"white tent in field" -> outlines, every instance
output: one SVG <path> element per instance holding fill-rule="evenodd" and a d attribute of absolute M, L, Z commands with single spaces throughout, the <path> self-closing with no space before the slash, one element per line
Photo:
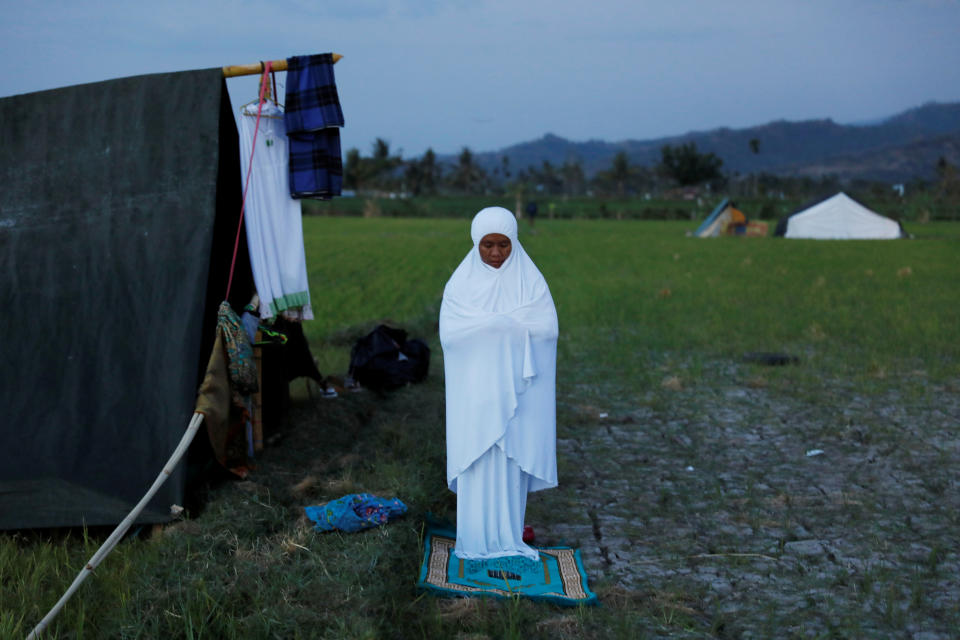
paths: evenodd
<path fill-rule="evenodd" d="M 894 239 L 907 236 L 899 222 L 883 216 L 871 210 L 844 193 L 840 193 L 792 214 L 779 222 L 775 235 L 791 238 L 824 239 Z"/>

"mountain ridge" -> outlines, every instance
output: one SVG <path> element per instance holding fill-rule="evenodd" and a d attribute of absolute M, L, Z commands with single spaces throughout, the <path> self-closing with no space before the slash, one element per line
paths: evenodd
<path fill-rule="evenodd" d="M 548 160 L 555 168 L 578 158 L 588 178 L 610 167 L 614 154 L 626 151 L 631 164 L 652 167 L 659 163 L 661 146 L 694 143 L 701 153 L 712 152 L 723 160 L 722 170 L 729 175 L 763 173 L 785 176 L 811 176 L 833 175 L 844 180 L 863 179 L 890 182 L 907 182 L 914 179 L 933 179 L 937 160 L 942 156 L 953 164 L 960 164 L 960 102 L 948 103 L 929 102 L 868 124 L 839 124 L 829 118 L 796 121 L 776 120 L 750 127 L 737 129 L 724 127 L 644 140 L 629 139 L 613 142 L 596 139 L 575 142 L 549 132 L 539 138 L 491 151 L 473 153 L 474 161 L 489 172 L 500 172 L 507 157 L 512 174 Z M 442 162 L 456 163 L 456 155 L 440 156 Z M 751 140 L 758 142 L 758 151 L 753 153 Z"/>

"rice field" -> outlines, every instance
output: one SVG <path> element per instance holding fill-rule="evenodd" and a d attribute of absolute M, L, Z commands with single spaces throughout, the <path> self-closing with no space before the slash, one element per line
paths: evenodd
<path fill-rule="evenodd" d="M 856 241 L 834 242 L 756 238 L 697 239 L 685 236 L 695 223 L 641 221 L 539 221 L 535 233 L 521 233 L 521 241 L 550 284 L 567 341 L 591 345 L 590 333 L 616 330 L 628 337 L 622 346 L 714 356 L 754 351 L 788 351 L 839 374 L 857 376 L 880 368 L 892 372 L 922 362 L 932 375 L 955 375 L 960 324 L 960 266 L 957 261 L 960 237 L 951 222 L 911 227 L 916 239 L 899 242 Z M 427 326 L 434 320 L 445 281 L 470 247 L 468 221 L 443 219 L 364 219 L 305 217 L 315 321 L 307 327 L 308 336 L 321 354 L 327 372 L 343 371 L 346 365 L 339 351 L 329 352 L 324 342 L 332 336 L 352 335 L 378 319 Z M 627 348 L 602 355 L 606 361 L 636 361 Z"/>
<path fill-rule="evenodd" d="M 523 225 L 520 239 L 550 284 L 560 318 L 558 377 L 559 489 L 532 495 L 527 514 L 542 544 L 565 543 L 580 547 L 601 607 L 571 610 L 523 601 L 443 600 L 415 592 L 425 518 L 454 516 L 456 503 L 444 483 L 442 354 L 435 333 L 443 283 L 470 247 L 468 219 L 348 218 L 309 216 L 304 221 L 315 320 L 304 327 L 324 375 L 343 376 L 353 341 L 384 320 L 427 340 L 434 352 L 428 381 L 382 397 L 366 392 L 319 400 L 302 381 L 294 382 L 292 412 L 247 480 L 213 479 L 186 518 L 121 543 L 63 611 L 45 638 L 511 638 L 952 637 L 960 626 L 960 562 L 955 541 L 960 509 L 960 224 L 907 225 L 915 239 L 889 242 L 825 242 L 756 238 L 696 239 L 685 235 L 696 223 L 679 221 L 538 220 L 535 231 Z M 0 637 L 26 637 L 109 531 L 0 533 Z M 302 515 L 303 507 L 359 491 L 400 497 L 411 509 L 404 519 L 360 534 L 316 534 Z M 796 357 L 787 366 L 766 366 L 743 358 L 761 351 Z"/>

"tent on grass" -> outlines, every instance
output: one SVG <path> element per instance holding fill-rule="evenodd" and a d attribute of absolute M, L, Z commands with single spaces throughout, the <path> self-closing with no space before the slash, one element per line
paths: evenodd
<path fill-rule="evenodd" d="M 736 207 L 735 203 L 725 198 L 707 217 L 694 233 L 695 237 L 717 237 L 727 235 L 746 235 L 750 236 L 765 235 L 767 228 L 766 223 L 748 221 L 746 215 Z"/>
<path fill-rule="evenodd" d="M 822 239 L 892 239 L 901 238 L 907 235 L 899 222 L 878 214 L 841 191 L 833 196 L 801 209 L 781 219 L 778 223 L 774 235 L 789 238 Z"/>
<path fill-rule="evenodd" d="M 0 455 L 0 529 L 117 524 L 130 512 L 177 445 L 190 419 L 214 339 L 218 305 L 224 299 L 236 239 L 240 244 L 229 300 L 234 309 L 242 309 L 254 292 L 244 233 L 238 233 L 242 194 L 238 134 L 222 68 L 130 77 L 0 99 L 0 160 L 4 186 L 0 193 L 0 288 L 4 343 L 0 393 L 4 414 Z M 172 505 L 184 503 L 188 465 L 180 465 L 138 518 L 141 523 L 168 522 Z"/>

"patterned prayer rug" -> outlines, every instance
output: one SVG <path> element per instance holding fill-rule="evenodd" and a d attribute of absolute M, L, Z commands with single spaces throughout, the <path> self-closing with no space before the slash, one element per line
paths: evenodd
<path fill-rule="evenodd" d="M 589 590 L 579 551 L 568 547 L 536 547 L 540 554 L 540 562 L 517 556 L 485 560 L 461 560 L 453 552 L 456 534 L 448 529 L 429 527 L 426 534 L 424 556 L 417 587 L 439 595 L 472 597 L 479 596 L 504 598 L 512 596 L 520 596 L 567 606 L 588 605 L 597 604 L 597 596 Z"/>

